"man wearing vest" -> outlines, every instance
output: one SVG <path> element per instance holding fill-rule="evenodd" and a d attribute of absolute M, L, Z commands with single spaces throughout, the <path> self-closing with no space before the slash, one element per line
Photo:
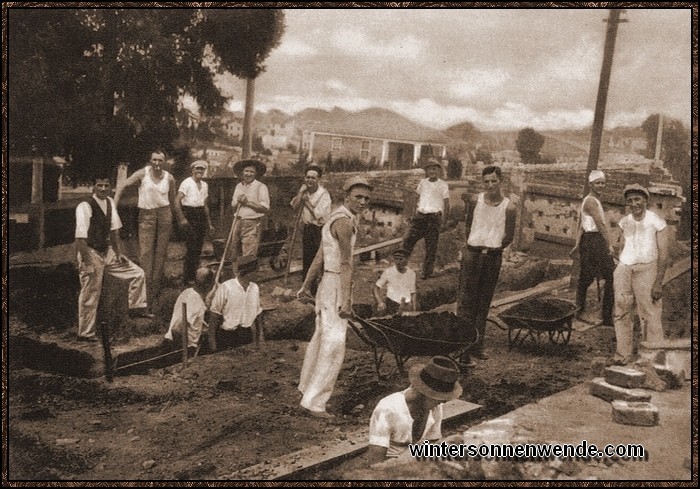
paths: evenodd
<path fill-rule="evenodd" d="M 457 314 L 476 328 L 479 334 L 477 342 L 472 349 L 471 356 L 484 360 L 489 357 L 484 352 L 484 338 L 486 321 L 500 272 L 502 261 L 502 251 L 513 242 L 515 227 L 516 209 L 509 199 L 502 195 L 501 186 L 501 168 L 487 165 L 482 172 L 482 180 L 485 191 L 467 200 L 466 205 L 465 225 L 467 240 L 466 245 L 463 249 L 458 293 Z M 466 354 L 461 361 L 468 366 L 475 366 Z"/>
<path fill-rule="evenodd" d="M 301 407 L 310 415 L 325 418 L 333 417 L 326 409 L 326 404 L 331 395 L 344 359 L 347 325 L 347 318 L 352 316 L 352 278 L 353 250 L 357 233 L 357 218 L 368 206 L 372 187 L 365 178 L 357 176 L 349 179 L 344 185 L 345 197 L 344 203 L 332 212 L 323 227 L 321 246 L 297 295 L 308 294 L 309 286 L 322 273 L 315 300 L 316 325 L 314 334 L 306 349 L 300 376 L 299 389 L 302 393 Z"/>
<path fill-rule="evenodd" d="M 584 319 L 581 315 L 586 305 L 587 290 L 595 277 L 601 277 L 605 280 L 602 310 L 602 325 L 613 327 L 613 304 L 614 300 L 613 283 L 613 272 L 615 267 L 612 257 L 614 251 L 600 198 L 606 183 L 604 173 L 599 170 L 592 170 L 589 176 L 590 192 L 583 200 L 580 215 L 578 241 L 572 253 L 578 248 L 580 255 L 580 271 L 577 291 L 578 319 Z"/>
<path fill-rule="evenodd" d="M 143 270 L 121 253 L 120 243 L 117 232 L 122 226 L 114 200 L 110 197 L 111 185 L 109 179 L 96 179 L 92 197 L 80 203 L 76 209 L 76 227 L 75 236 L 81 291 L 79 296 L 78 341 L 97 341 L 95 326 L 97 310 L 101 294 L 104 274 L 106 273 L 117 278 L 129 281 L 128 302 L 130 312 L 137 315 L 146 316 L 146 298 L 145 275 Z"/>

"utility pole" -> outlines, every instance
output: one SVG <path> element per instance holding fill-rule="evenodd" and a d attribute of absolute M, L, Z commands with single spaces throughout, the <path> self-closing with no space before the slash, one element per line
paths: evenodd
<path fill-rule="evenodd" d="M 620 15 L 626 11 L 623 9 L 610 9 L 609 17 L 607 20 L 607 26 L 603 60 L 600 77 L 598 93 L 594 117 L 586 176 L 593 170 L 597 169 L 600 151 L 609 84 L 618 24 L 623 22 L 627 22 L 627 19 L 620 19 Z M 587 178 L 585 178 L 586 184 L 586 188 L 584 194 L 588 192 L 588 187 Z"/>
<path fill-rule="evenodd" d="M 658 123 L 656 140 L 655 155 L 655 160 L 657 161 L 661 159 L 662 140 L 663 132 L 663 114 L 660 113 L 658 117 Z"/>

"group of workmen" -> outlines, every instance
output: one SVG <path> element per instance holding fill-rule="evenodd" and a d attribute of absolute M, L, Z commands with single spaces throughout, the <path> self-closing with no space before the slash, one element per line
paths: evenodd
<path fill-rule="evenodd" d="M 259 179 L 267 170 L 263 162 L 253 159 L 238 161 L 233 167 L 239 178 L 231 201 L 234 217 L 229 238 L 234 254 L 235 276 L 219 285 L 212 269 L 198 266 L 205 235 L 213 230 L 207 203 L 209 189 L 203 178 L 208 167 L 206 160 L 193 161 L 190 176 L 175 190 L 175 178 L 163 168 L 166 155 L 158 149 L 151 154 L 149 164 L 129 177 L 112 200 L 110 179 L 96 179 L 92 197 L 79 204 L 76 210 L 76 237 L 80 282 L 78 340 L 96 341 L 95 322 L 104 273 L 129 281 L 128 301 L 131 314 L 153 318 L 151 307 L 159 292 L 174 213 L 187 238 L 183 273 L 183 290 L 176 302 L 165 341 L 179 346 L 182 324 L 187 324 L 187 345 L 196 351 L 205 332 L 211 349 L 250 342 L 257 338 L 256 320 L 261 310 L 259 288 L 254 282 L 263 217 L 271 210 L 267 186 Z M 462 250 L 456 313 L 479 332 L 477 343 L 456 362 L 448 357 L 435 357 L 410 369 L 410 388 L 383 398 L 373 412 L 370 424 L 370 459 L 374 461 L 398 454 L 408 443 L 441 437 L 442 403 L 461 396 L 460 378 L 464 369 L 476 366 L 472 359 L 487 360 L 484 348 L 485 325 L 501 268 L 504 249 L 514 241 L 516 206 L 503 194 L 501 168 L 487 165 L 482 171 L 483 192 L 465 197 L 465 242 Z M 348 319 L 352 318 L 353 256 L 360 218 L 370 203 L 373 185 L 361 175 L 348 178 L 343 184 L 344 199 L 333 208 L 330 193 L 319 183 L 323 169 L 312 164 L 305 171 L 303 183 L 289 205 L 297 211 L 302 230 L 303 282 L 296 297 L 311 296 L 315 299 L 315 331 L 305 351 L 299 382 L 301 411 L 313 417 L 333 418 L 326 409 L 344 360 Z M 580 251 L 581 269 L 577 298 L 580 309 L 585 307 L 587 289 L 596 276 L 604 279 L 603 323 L 615 326 L 617 345 L 615 361 L 622 364 L 633 362 L 633 306 L 635 302 L 647 340 L 663 339 L 661 320 L 661 287 L 666 265 L 665 221 L 647 208 L 649 190 L 636 183 L 624 188 L 624 198 L 630 213 L 618 222 L 623 235 L 617 268 L 613 263 L 613 243 L 600 199 L 606 176 L 597 169 L 589 174 L 590 193 L 583 198 L 575 250 Z M 417 185 L 418 203 L 401 247 L 393 253 L 394 265 L 384 271 L 373 287 L 378 315 L 419 309 L 416 300 L 416 273 L 406 265 L 417 241 L 424 238 L 425 252 L 420 278 L 425 280 L 433 276 L 439 237 L 450 216 L 449 185 L 440 177 L 445 163 L 432 157 L 423 165 L 426 175 Z M 123 254 L 117 232 L 122 225 L 116 207 L 124 187 L 138 184 L 139 266 Z"/>

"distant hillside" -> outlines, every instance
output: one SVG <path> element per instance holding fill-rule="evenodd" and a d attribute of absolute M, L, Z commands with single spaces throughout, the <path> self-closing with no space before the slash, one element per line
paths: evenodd
<path fill-rule="evenodd" d="M 519 131 L 480 131 L 468 122 L 453 125 L 444 132 L 453 139 L 466 142 L 471 145 L 480 146 L 492 152 L 515 150 L 515 144 Z M 545 143 L 540 153 L 548 155 L 575 157 L 587 155 L 590 147 L 591 129 L 574 130 L 538 131 L 545 136 Z M 605 153 L 636 153 L 645 149 L 647 144 L 644 133 L 641 128 L 627 127 L 619 127 L 603 132 L 601 151 Z"/>

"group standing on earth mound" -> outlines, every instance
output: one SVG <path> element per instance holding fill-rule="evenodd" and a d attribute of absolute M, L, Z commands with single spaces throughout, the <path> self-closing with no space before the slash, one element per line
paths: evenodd
<path fill-rule="evenodd" d="M 170 350 L 177 349 L 186 323 L 187 348 L 196 355 L 206 338 L 210 352 L 256 341 L 260 336 L 257 319 L 262 310 L 259 286 L 255 282 L 263 217 L 270 212 L 268 187 L 258 179 L 267 172 L 264 163 L 253 159 L 238 161 L 233 167 L 239 178 L 231 203 L 234 217 L 229 238 L 233 249 L 234 277 L 220 284 L 212 269 L 200 266 L 200 255 L 206 234 L 214 232 L 208 207 L 208 185 L 203 179 L 209 163 L 201 159 L 190 163 L 191 175 L 183 181 L 176 194 L 174 177 L 162 168 L 166 156 L 161 150 L 152 151 L 149 163 L 126 180 L 125 186 L 139 183 L 139 256 L 137 265 L 123 254 L 117 231 L 122 225 L 116 206 L 124 186 L 112 200 L 110 179 L 100 178 L 95 181 L 92 196 L 77 206 L 75 236 L 81 288 L 78 303 L 78 341 L 96 341 L 96 315 L 105 273 L 128 281 L 128 304 L 132 314 L 152 318 L 150 308 L 159 294 L 173 213 L 187 237 L 182 282 L 185 287 L 176 301 L 164 343 Z M 462 394 L 461 380 L 469 369 L 478 367 L 472 359 L 486 360 L 486 322 L 501 268 L 503 252 L 514 240 L 516 213 L 514 204 L 501 192 L 502 174 L 498 166 L 486 166 L 481 172 L 483 191 L 465 199 L 465 231 L 458 287 L 456 318 L 479 332 L 472 347 L 461 352 L 459 362 L 440 355 L 410 369 L 408 389 L 387 396 L 376 405 L 370 423 L 368 462 L 372 463 L 400 454 L 410 443 L 441 438 L 442 404 Z M 301 412 L 318 418 L 334 418 L 327 408 L 345 357 L 348 320 L 353 317 L 353 256 L 360 218 L 372 199 L 373 186 L 365 177 L 352 176 L 343 183 L 344 201 L 333 208 L 329 192 L 320 184 L 323 168 L 313 165 L 304 170 L 304 182 L 289 204 L 297 213 L 296 225 L 303 224 L 303 282 L 296 297 L 312 296 L 315 300 L 315 331 L 305 351 L 298 384 Z M 581 275 L 577 292 L 579 315 L 586 306 L 586 292 L 595 276 L 605 279 L 602 324 L 615 327 L 617 349 L 613 362 L 627 365 L 635 360 L 632 347 L 633 307 L 636 303 L 645 340 L 663 341 L 661 292 L 668 254 L 665 221 L 647 208 L 649 190 L 636 183 L 625 186 L 623 196 L 630 212 L 619 221 L 623 239 L 616 267 L 613 258 L 615 254 L 600 197 L 605 185 L 605 173 L 595 169 L 588 176 L 590 191 L 582 201 L 575 249 L 580 253 Z M 420 276 L 424 281 L 433 275 L 439 233 L 445 226 L 450 207 L 447 183 L 440 178 L 442 163 L 431 158 L 424 167 L 426 174 L 415 189 L 420 199 L 401 247 L 392 253 L 393 262 L 372 286 L 376 314 L 417 337 L 426 332 L 408 330 L 409 326 L 431 329 L 430 334 L 448 341 L 459 341 L 449 320 L 422 321 L 420 314 L 406 322 L 403 312 L 418 312 L 416 272 L 407 265 L 415 243 L 424 238 L 426 252 Z M 181 317 L 184 304 L 187 316 Z"/>

